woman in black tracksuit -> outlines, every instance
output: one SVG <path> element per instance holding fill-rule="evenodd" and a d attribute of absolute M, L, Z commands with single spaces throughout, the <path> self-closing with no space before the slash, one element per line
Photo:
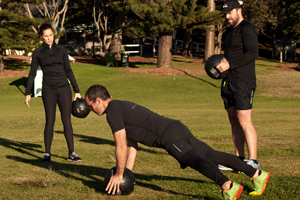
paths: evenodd
<path fill-rule="evenodd" d="M 69 151 L 68 160 L 77 162 L 82 161 L 74 151 L 73 130 L 71 122 L 72 94 L 69 82 L 71 83 L 75 94 L 74 100 L 77 98 L 81 98 L 80 92 L 70 65 L 67 52 L 65 48 L 54 43 L 54 32 L 52 26 L 49 24 L 41 24 L 39 31 L 39 37 L 43 40 L 43 44 L 38 48 L 34 50 L 32 57 L 31 68 L 29 73 L 25 95 L 25 102 L 28 107 L 31 97 L 30 93 L 38 67 L 40 66 L 43 72 L 42 96 L 45 112 L 46 122 L 44 132 L 45 151 L 42 163 L 51 163 L 51 156 L 50 152 L 53 135 L 53 129 L 55 121 L 56 111 L 56 105 L 57 103 L 61 113 L 61 117 L 64 128 L 64 133 L 67 143 Z"/>

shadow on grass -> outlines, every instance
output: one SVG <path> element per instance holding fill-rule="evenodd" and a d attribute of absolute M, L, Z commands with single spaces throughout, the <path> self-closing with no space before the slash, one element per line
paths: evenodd
<path fill-rule="evenodd" d="M 157 66 L 157 63 L 153 62 L 130 62 L 129 64 L 129 68 L 142 68 L 137 65 L 140 65 L 155 66 Z"/>
<path fill-rule="evenodd" d="M 21 153 L 32 156 L 34 159 L 29 159 L 16 156 L 7 155 L 6 158 L 19 162 L 46 169 L 54 172 L 67 178 L 71 178 L 75 180 L 80 181 L 88 187 L 93 189 L 97 192 L 102 194 L 106 194 L 105 189 L 104 183 L 104 179 L 106 172 L 110 169 L 100 167 L 90 166 L 80 164 L 84 162 L 76 163 L 71 162 L 67 163 L 50 162 L 50 164 L 46 164 L 41 162 L 41 157 L 34 155 L 28 151 L 34 151 L 42 154 L 42 151 L 35 148 L 41 148 L 42 146 L 38 144 L 27 143 L 15 141 L 3 138 L 0 138 L 0 145 L 4 147 L 9 148 Z M 159 186 L 146 182 L 148 181 L 157 180 L 176 181 L 180 180 L 185 181 L 191 181 L 204 184 L 214 184 L 212 183 L 199 180 L 195 179 L 190 179 L 177 177 L 156 175 L 146 175 L 138 173 L 134 173 L 136 178 L 136 184 L 140 187 L 148 188 L 155 191 L 164 192 L 176 195 L 181 195 L 194 198 L 198 198 L 199 196 L 191 194 L 185 193 L 179 193 L 175 191 L 169 190 L 164 189 Z M 211 199 L 213 198 L 207 197 L 203 197 L 206 199 Z M 74 172 L 79 175 L 79 176 L 74 175 Z M 101 179 L 98 177 L 102 177 Z M 87 178 L 80 178 L 85 177 Z"/>
<path fill-rule="evenodd" d="M 115 146 L 115 142 L 113 140 L 109 140 L 101 138 L 90 136 L 82 135 L 78 134 L 74 134 L 73 133 L 74 137 L 80 138 L 80 141 L 92 144 L 107 144 L 113 146 Z M 161 154 L 168 155 L 168 153 L 160 152 L 154 151 L 156 150 L 151 150 L 140 147 L 138 147 L 138 151 L 143 151 L 149 153 L 157 154 Z M 55 133 L 61 134 L 65 134 L 61 131 L 55 131 Z"/>
<path fill-rule="evenodd" d="M 31 65 L 32 64 L 19 62 L 15 63 L 16 62 L 12 63 L 5 64 L 5 69 L 10 70 L 22 70 L 30 68 Z"/>
<path fill-rule="evenodd" d="M 16 141 L 11 140 L 3 138 L 0 138 L 0 146 L 1 146 L 15 150 L 20 153 L 36 157 L 38 157 L 33 154 L 28 152 L 29 151 L 35 151 L 35 152 L 43 154 L 45 152 L 36 148 L 42 148 L 42 146 L 38 144 L 27 143 Z M 64 158 L 55 154 L 50 154 L 55 157 Z"/>
<path fill-rule="evenodd" d="M 186 75 L 199 80 L 212 86 L 216 88 L 220 88 L 221 87 L 217 86 L 214 84 L 205 80 L 198 77 L 196 77 L 188 73 L 183 70 L 177 68 L 175 69 L 183 72 L 186 74 Z"/>
<path fill-rule="evenodd" d="M 190 58 L 183 59 L 179 58 L 172 58 L 173 63 L 174 62 L 183 63 L 195 63 L 193 62 L 200 59 L 198 58 L 193 60 L 189 59 L 191 60 L 187 60 Z"/>
<path fill-rule="evenodd" d="M 44 153 L 41 151 L 35 149 L 37 148 L 41 148 L 42 146 L 38 144 L 27 143 L 15 141 L 3 138 L 0 138 L 0 146 L 1 146 L 15 150 L 19 152 L 27 155 L 34 156 L 34 155 L 25 150 L 35 151 L 40 153 Z"/>
<path fill-rule="evenodd" d="M 80 56 L 78 57 L 74 57 L 76 60 L 76 62 L 88 64 L 102 65 L 106 66 L 106 62 L 105 58 L 98 56 L 93 56 L 95 57 L 89 56 Z"/>
<path fill-rule="evenodd" d="M 24 163 L 43 168 L 47 170 L 52 169 L 50 170 L 54 172 L 67 178 L 71 178 L 78 181 L 82 182 L 86 186 L 93 189 L 97 192 L 106 195 L 104 182 L 104 178 L 106 173 L 109 169 L 105 168 L 92 166 L 82 165 L 78 163 L 62 163 L 52 162 L 49 164 L 41 163 L 41 160 L 37 158 L 35 159 L 27 159 L 19 157 L 11 156 L 6 156 L 7 158 L 15 161 Z M 149 183 L 145 183 L 144 181 L 158 180 L 167 180 L 165 181 L 174 180 L 191 181 L 200 183 L 205 184 L 213 184 L 213 183 L 201 181 L 200 180 L 192 179 L 181 178 L 168 176 L 148 175 L 138 174 L 139 173 L 134 173 L 136 180 L 136 185 L 160 192 L 164 192 L 176 195 L 181 195 L 194 198 L 198 198 L 198 196 L 196 195 L 183 193 L 179 193 L 175 191 L 165 189 L 153 184 Z M 75 171 L 79 176 L 74 175 Z M 90 180 L 87 180 L 81 176 L 83 176 Z M 213 199 L 208 197 L 204 199 Z M 96 178 L 98 177 L 102 177 L 102 179 Z"/>
<path fill-rule="evenodd" d="M 104 177 L 106 173 L 109 169 L 98 167 L 82 165 L 78 163 L 76 163 L 76 164 L 72 162 L 68 163 L 60 163 L 52 161 L 50 164 L 46 164 L 41 162 L 41 158 L 35 156 L 34 155 L 35 159 L 27 159 L 19 157 L 13 156 L 5 156 L 9 159 L 11 159 L 15 161 L 24 163 L 28 164 L 49 170 L 49 169 L 54 172 L 67 178 L 71 178 L 78 181 L 81 181 L 82 183 L 90 188 L 92 188 L 96 191 L 101 193 L 104 194 L 104 182 L 98 178 L 97 177 L 99 173 L 99 176 Z M 84 179 L 86 178 L 80 178 L 83 176 L 90 180 L 88 180 Z M 74 175 L 74 174 L 78 174 L 79 176 Z"/>
<path fill-rule="evenodd" d="M 25 91 L 21 90 L 20 86 L 24 87 L 25 89 L 27 86 L 27 82 L 28 78 L 27 77 L 23 77 L 21 78 L 16 80 L 8 84 L 10 85 L 14 85 L 19 89 L 21 93 L 25 95 Z"/>
<path fill-rule="evenodd" d="M 295 71 L 300 71 L 300 63 L 298 66 L 293 68 Z"/>

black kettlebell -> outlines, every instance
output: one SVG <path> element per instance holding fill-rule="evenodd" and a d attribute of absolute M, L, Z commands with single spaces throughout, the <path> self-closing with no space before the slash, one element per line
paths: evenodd
<path fill-rule="evenodd" d="M 90 112 L 89 106 L 87 104 L 85 100 L 85 98 L 77 98 L 76 100 L 72 102 L 72 110 L 71 112 L 74 117 L 83 118 L 87 117 Z"/>
<path fill-rule="evenodd" d="M 207 59 L 205 63 L 205 70 L 208 76 L 214 79 L 220 79 L 225 78 L 228 74 L 229 73 L 228 70 L 221 73 L 216 67 L 221 61 L 225 61 L 227 60 L 224 55 L 220 54 L 214 54 Z"/>
<path fill-rule="evenodd" d="M 123 179 L 119 186 L 120 190 L 119 192 L 115 191 L 117 192 L 113 195 L 119 196 L 124 195 L 128 195 L 132 193 L 134 189 L 135 179 L 135 177 L 131 170 L 125 168 L 123 176 Z M 110 179 L 116 172 L 116 167 L 113 167 L 106 173 L 104 183 L 106 189 L 108 183 Z"/>

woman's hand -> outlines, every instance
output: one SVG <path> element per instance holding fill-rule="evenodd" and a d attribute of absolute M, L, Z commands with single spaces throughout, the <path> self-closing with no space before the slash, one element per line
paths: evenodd
<path fill-rule="evenodd" d="M 81 98 L 81 97 L 80 93 L 75 93 L 74 102 L 77 98 Z"/>
<path fill-rule="evenodd" d="M 31 107 L 29 105 L 29 103 L 31 99 L 31 95 L 26 95 L 25 98 L 25 103 L 27 107 Z"/>

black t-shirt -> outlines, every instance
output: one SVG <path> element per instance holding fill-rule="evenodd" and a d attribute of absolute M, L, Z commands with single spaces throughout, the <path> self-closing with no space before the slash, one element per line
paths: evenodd
<path fill-rule="evenodd" d="M 256 85 L 255 65 L 255 61 L 258 57 L 258 42 L 257 33 L 254 27 L 247 21 L 244 20 L 235 27 L 231 27 L 225 34 L 224 41 L 224 50 L 225 56 L 229 62 L 230 65 L 229 74 L 224 80 L 227 81 L 242 81 L 250 83 Z"/>
<path fill-rule="evenodd" d="M 51 49 L 47 44 L 43 43 L 39 48 L 35 49 L 32 56 L 31 67 L 28 78 L 26 90 L 24 95 L 30 95 L 31 87 L 32 89 L 34 79 L 38 68 L 40 66 L 43 72 L 43 87 L 48 88 L 53 88 L 51 89 L 59 88 L 63 87 L 69 84 L 68 79 L 69 79 L 72 85 L 73 89 L 76 94 L 80 92 L 74 76 L 73 72 L 71 68 L 66 49 L 62 46 L 53 43 Z"/>
<path fill-rule="evenodd" d="M 127 101 L 111 100 L 108 105 L 106 112 L 107 117 L 107 121 L 111 128 L 113 133 L 125 128 L 127 137 L 135 141 L 151 147 L 162 147 L 161 145 L 167 141 L 171 139 L 169 134 L 165 134 L 168 128 L 172 123 L 178 121 L 176 120 L 170 119 L 157 114 L 144 107 L 134 103 Z"/>

